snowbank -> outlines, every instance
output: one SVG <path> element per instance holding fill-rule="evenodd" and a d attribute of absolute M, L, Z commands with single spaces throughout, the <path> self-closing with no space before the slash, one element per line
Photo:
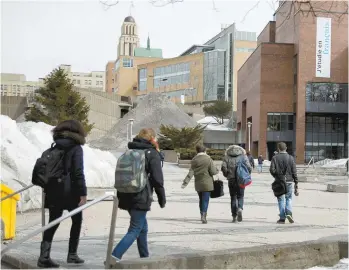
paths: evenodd
<path fill-rule="evenodd" d="M 325 164 L 320 167 L 327 168 L 332 168 L 345 167 L 345 165 L 348 159 L 331 160 L 327 159 L 326 162 L 323 163 Z"/>
<path fill-rule="evenodd" d="M 227 127 L 228 123 L 229 123 L 229 119 L 225 119 L 223 122 L 223 124 L 219 124 L 215 118 L 213 117 L 206 117 L 202 119 L 201 119 L 198 121 L 197 122 L 198 124 L 207 125 L 205 129 L 206 130 L 215 130 L 228 131 L 232 131 L 232 128 Z"/>
<path fill-rule="evenodd" d="M 341 259 L 338 264 L 334 265 L 336 266 L 330 267 L 318 266 L 310 268 L 309 269 L 319 270 L 334 269 L 348 269 L 349 265 L 349 261 L 348 258 L 344 258 L 346 259 Z"/>
<path fill-rule="evenodd" d="M 1 178 L 2 182 L 14 190 L 17 190 L 27 185 L 31 185 L 31 176 L 33 167 L 37 158 L 40 157 L 43 151 L 50 147 L 52 140 L 51 131 L 53 127 L 42 123 L 35 123 L 31 122 L 17 123 L 6 116 L 0 114 L 1 136 Z M 87 146 L 83 146 L 84 154 L 84 160 L 86 183 L 88 187 L 110 187 L 113 185 L 115 164 L 116 164 L 116 158 L 112 153 L 103 151 L 97 149 L 93 149 Z M 41 207 L 41 188 L 35 187 L 21 194 L 21 200 L 19 204 L 19 210 L 26 210 Z"/>

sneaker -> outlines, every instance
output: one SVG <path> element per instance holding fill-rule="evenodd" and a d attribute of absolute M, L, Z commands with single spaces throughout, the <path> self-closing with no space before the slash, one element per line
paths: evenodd
<path fill-rule="evenodd" d="M 233 216 L 233 218 L 232 222 L 235 223 L 237 222 L 237 217 L 235 216 Z"/>
<path fill-rule="evenodd" d="M 242 221 L 242 209 L 239 208 L 238 210 L 237 217 L 237 221 L 240 222 Z"/>
<path fill-rule="evenodd" d="M 286 215 L 287 220 L 291 223 L 295 223 L 294 222 L 292 215 Z"/>
<path fill-rule="evenodd" d="M 108 268 L 112 268 L 112 266 L 117 265 L 115 264 L 120 263 L 121 260 L 116 257 L 115 258 L 112 254 L 110 260 L 110 264 Z M 106 261 L 104 261 L 104 266 L 106 266 Z"/>
<path fill-rule="evenodd" d="M 285 220 L 283 219 L 279 219 L 277 222 L 277 224 L 285 224 Z"/>

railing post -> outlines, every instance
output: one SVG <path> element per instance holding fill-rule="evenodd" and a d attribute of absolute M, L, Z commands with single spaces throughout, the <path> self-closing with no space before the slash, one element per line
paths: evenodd
<path fill-rule="evenodd" d="M 108 244 L 106 258 L 105 269 L 110 269 L 112 248 L 113 248 L 115 231 L 116 222 L 118 206 L 118 199 L 116 193 L 113 198 L 113 206 L 112 211 L 110 228 Z"/>
<path fill-rule="evenodd" d="M 42 226 L 43 228 L 46 224 L 45 219 L 45 196 L 44 189 L 42 189 L 42 201 L 41 216 L 41 220 Z M 45 231 L 42 232 L 42 237 L 44 237 L 44 233 Z"/>

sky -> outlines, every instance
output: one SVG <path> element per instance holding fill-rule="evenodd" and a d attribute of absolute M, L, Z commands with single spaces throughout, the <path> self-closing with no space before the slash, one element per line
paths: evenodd
<path fill-rule="evenodd" d="M 157 8 L 146 0 L 136 0 L 132 1 L 120 0 L 118 4 L 107 9 L 99 0 L 83 1 L 46 0 L 42 1 L 12 1 L 1 1 L 1 73 L 18 73 L 25 74 L 28 80 L 35 80 L 46 75 L 61 64 L 70 64 L 74 72 L 104 71 L 107 61 L 117 60 L 117 46 L 122 24 L 125 17 L 132 15 L 137 23 L 141 46 L 146 47 L 146 41 L 149 33 L 152 48 L 162 48 L 164 58 L 176 57 L 194 44 L 202 44 L 221 31 L 221 24 L 231 24 L 235 22 L 238 30 L 260 33 L 268 22 L 273 19 L 273 12 L 276 4 L 269 0 L 262 1 L 206 0 L 187 0 Z M 111 4 L 117 0 L 103 0 Z"/>

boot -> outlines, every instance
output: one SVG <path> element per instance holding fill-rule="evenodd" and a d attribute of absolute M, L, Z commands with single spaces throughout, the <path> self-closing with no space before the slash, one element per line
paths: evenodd
<path fill-rule="evenodd" d="M 80 258 L 77 254 L 77 250 L 79 242 L 79 240 L 71 239 L 69 241 L 69 249 L 67 259 L 67 263 L 82 264 L 84 263 L 84 260 Z"/>
<path fill-rule="evenodd" d="M 207 213 L 203 212 L 201 216 L 201 220 L 203 224 L 207 224 L 207 218 L 206 220 Z"/>
<path fill-rule="evenodd" d="M 40 256 L 38 260 L 37 265 L 40 268 L 59 268 L 60 266 L 60 265 L 56 263 L 50 258 L 51 246 L 52 243 L 50 242 L 42 241 L 41 244 Z"/>
<path fill-rule="evenodd" d="M 237 221 L 237 217 L 235 216 L 233 216 L 233 221 L 231 222 L 236 223 Z"/>

